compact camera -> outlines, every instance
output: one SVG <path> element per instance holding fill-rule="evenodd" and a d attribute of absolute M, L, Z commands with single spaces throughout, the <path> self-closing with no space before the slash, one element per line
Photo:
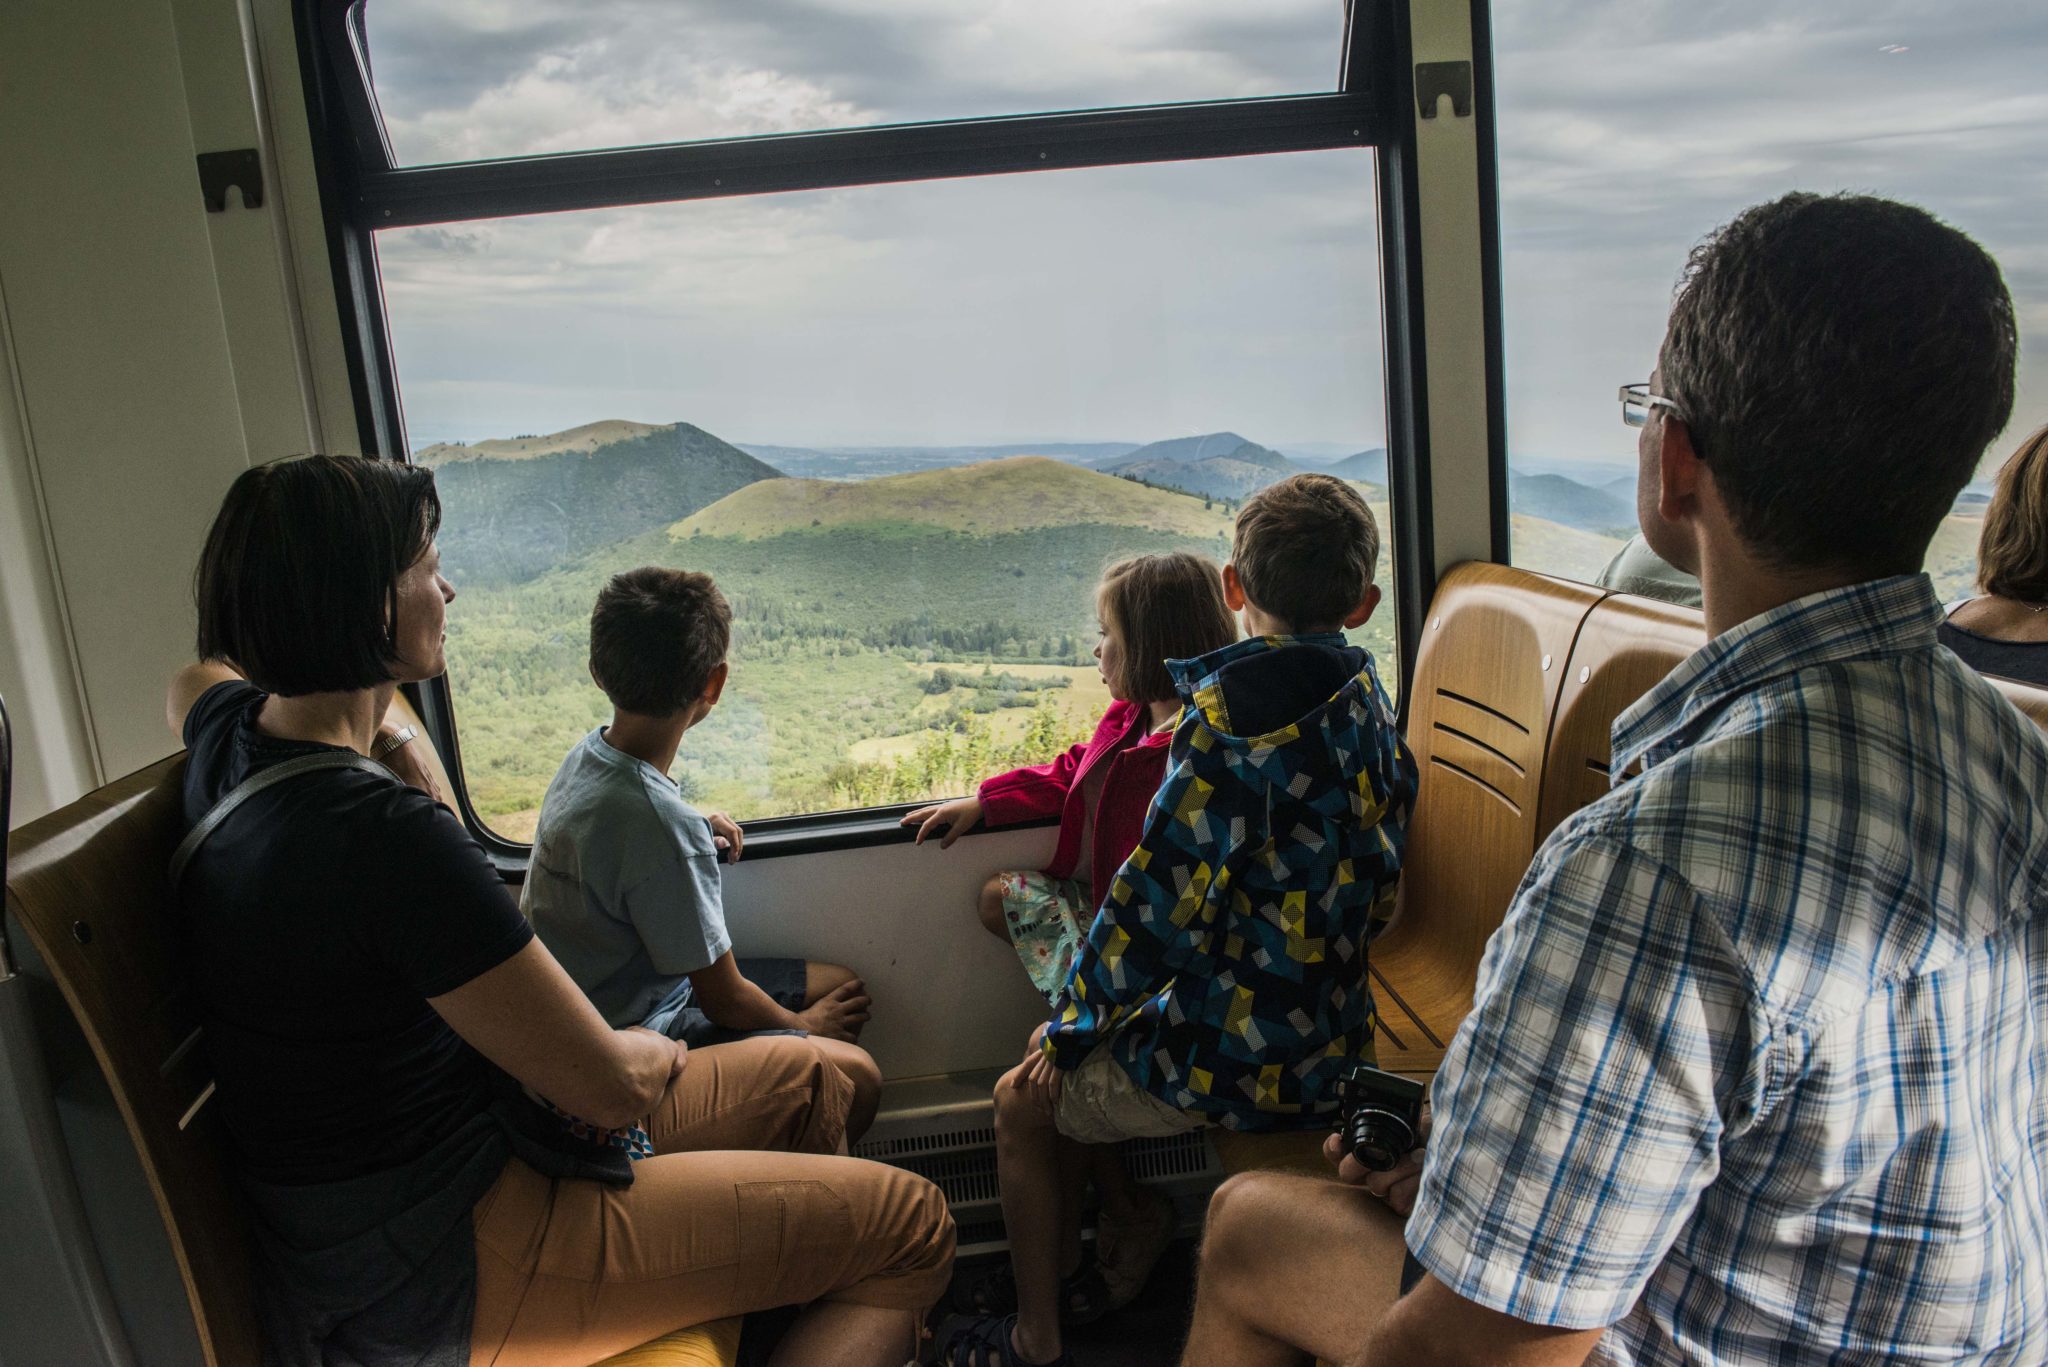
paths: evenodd
<path fill-rule="evenodd" d="M 1365 1168 L 1377 1171 L 1389 1171 L 1420 1144 L 1421 1113 L 1426 1096 L 1426 1085 L 1361 1063 L 1337 1081 L 1337 1093 L 1340 1105 L 1340 1130 L 1346 1150 Z"/>

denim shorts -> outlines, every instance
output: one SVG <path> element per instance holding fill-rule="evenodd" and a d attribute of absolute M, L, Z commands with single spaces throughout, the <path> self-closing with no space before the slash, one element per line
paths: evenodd
<path fill-rule="evenodd" d="M 692 1001 L 687 978 L 675 994 L 648 1018 L 647 1025 L 694 1048 L 750 1038 L 780 1035 L 807 1036 L 809 1032 L 801 1029 L 734 1030 L 716 1024 Z M 735 964 L 742 976 L 763 990 L 777 1004 L 791 1011 L 801 1011 L 806 1004 L 807 960 L 795 958 L 737 958 Z M 673 1005 L 678 995 L 682 998 L 680 1006 Z M 674 1014 L 663 1020 L 663 1015 L 671 1010 Z"/>

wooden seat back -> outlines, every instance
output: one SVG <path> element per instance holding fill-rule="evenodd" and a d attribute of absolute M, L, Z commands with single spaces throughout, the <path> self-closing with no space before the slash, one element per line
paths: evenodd
<path fill-rule="evenodd" d="M 186 986 L 165 870 L 183 828 L 179 796 L 182 755 L 137 772 L 27 826 L 9 838 L 6 904 L 40 955 L 75 1016 L 109 1084 L 163 1219 L 208 1364 L 247 1364 L 261 1357 L 251 1290 L 246 1220 L 216 1139 L 198 1005 Z"/>
<path fill-rule="evenodd" d="M 1465 564 L 1445 575 L 1428 615 L 1410 693 L 1407 737 L 1421 767 L 1421 790 L 1409 832 L 1398 921 L 1372 949 L 1370 961 L 1384 1032 L 1377 1049 L 1381 1066 L 1404 1072 L 1431 1072 L 1470 1005 L 1479 961 L 1537 847 L 1567 816 L 1610 790 L 1610 738 L 1613 721 L 1707 640 L 1700 611 L 1488 564 Z M 1991 683 L 2047 731 L 2048 690 L 1997 678 Z"/>
<path fill-rule="evenodd" d="M 1625 594 L 1609 594 L 1593 607 L 1583 622 L 1564 671 L 1559 702 L 1546 751 L 1542 794 L 1536 832 L 1538 846 L 1569 815 L 1607 792 L 1610 787 L 1611 727 L 1620 713 L 1642 697 L 1707 640 L 1701 611 Z"/>
<path fill-rule="evenodd" d="M 1420 790 L 1405 849 L 1400 911 L 1395 924 L 1371 949 L 1370 964 L 1383 1025 L 1377 1051 L 1382 1068 L 1431 1070 L 1469 1005 L 1479 959 L 1535 849 L 1545 746 L 1567 660 L 1583 620 L 1603 591 L 1493 564 L 1467 563 L 1444 575 L 1430 609 L 1409 691 L 1407 736 L 1420 770 Z"/>

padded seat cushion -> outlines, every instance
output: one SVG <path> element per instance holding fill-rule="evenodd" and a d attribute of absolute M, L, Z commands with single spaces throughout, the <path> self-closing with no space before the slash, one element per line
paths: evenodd
<path fill-rule="evenodd" d="M 743 1320 L 739 1317 L 732 1317 L 676 1331 L 604 1360 L 596 1367 L 733 1367 L 737 1362 Z"/>

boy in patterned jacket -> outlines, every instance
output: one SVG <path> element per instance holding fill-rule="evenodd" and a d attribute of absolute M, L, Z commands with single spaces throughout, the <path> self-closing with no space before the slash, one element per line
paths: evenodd
<path fill-rule="evenodd" d="M 1058 1192 L 1060 1139 L 1096 1144 L 1176 1134 L 1211 1124 L 1249 1131 L 1327 1127 L 1336 1115 L 1335 1081 L 1369 1050 L 1374 1009 L 1366 978 L 1366 944 L 1390 919 L 1418 775 L 1370 656 L 1340 634 L 1366 622 L 1382 598 L 1373 580 L 1380 540 L 1370 510 L 1354 488 L 1329 475 L 1299 474 L 1250 498 L 1239 515 L 1224 591 L 1252 637 L 1195 660 L 1168 663 L 1186 705 L 1141 843 L 1117 873 L 1050 1021 L 1031 1036 L 1025 1060 L 998 1083 L 995 1105 L 1000 1179 L 1019 1315 L 976 1322 L 954 1337 L 946 1362 L 995 1367 L 1069 1362 L 1060 1339 L 1063 1261 Z"/>

